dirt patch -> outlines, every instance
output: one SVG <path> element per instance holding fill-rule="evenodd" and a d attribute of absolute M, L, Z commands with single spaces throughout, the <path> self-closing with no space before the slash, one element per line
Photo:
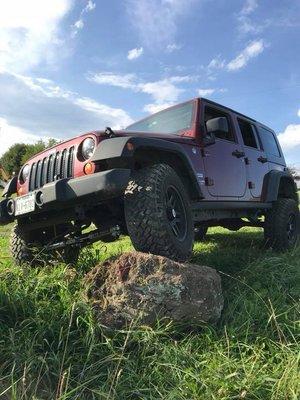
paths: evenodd
<path fill-rule="evenodd" d="M 135 252 L 129 252 L 94 268 L 86 277 L 88 288 L 87 294 L 92 303 L 98 319 L 101 324 L 114 328 L 122 328 L 137 320 L 139 324 L 153 325 L 158 318 L 165 318 L 177 322 L 183 322 L 192 324 L 202 322 L 214 322 L 219 319 L 223 306 L 223 300 L 220 275 L 213 269 L 208 267 L 185 263 L 178 263 L 164 257 Z"/>

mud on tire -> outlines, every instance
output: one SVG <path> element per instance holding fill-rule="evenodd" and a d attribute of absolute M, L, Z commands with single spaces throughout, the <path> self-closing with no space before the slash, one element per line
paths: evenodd
<path fill-rule="evenodd" d="M 189 198 L 184 185 L 179 177 L 176 173 L 173 168 L 166 164 L 157 164 L 134 172 L 125 192 L 125 216 L 128 232 L 132 242 L 136 250 L 164 256 L 177 261 L 184 261 L 188 259 L 191 254 L 194 240 L 194 230 L 191 210 Z"/>
<path fill-rule="evenodd" d="M 297 244 L 299 237 L 300 222 L 298 204 L 294 199 L 283 198 L 277 200 L 273 205 L 272 209 L 269 210 L 265 218 L 265 227 L 264 232 L 266 243 L 275 250 L 284 251 L 293 248 Z"/>

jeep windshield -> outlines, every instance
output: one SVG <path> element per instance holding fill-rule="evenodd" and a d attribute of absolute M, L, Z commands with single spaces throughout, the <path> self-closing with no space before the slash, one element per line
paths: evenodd
<path fill-rule="evenodd" d="M 127 127 L 125 131 L 147 132 L 154 133 L 171 134 L 175 134 L 180 132 L 191 128 L 193 118 L 194 102 L 185 103 L 162 111 L 150 116 Z"/>

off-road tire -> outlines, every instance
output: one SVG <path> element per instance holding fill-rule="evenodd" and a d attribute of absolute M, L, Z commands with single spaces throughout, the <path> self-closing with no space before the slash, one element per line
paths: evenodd
<path fill-rule="evenodd" d="M 11 254 L 13 259 L 17 265 L 30 264 L 34 261 L 34 255 L 33 251 L 29 248 L 29 235 L 24 232 L 19 226 L 18 224 L 15 224 L 13 228 L 11 233 L 10 244 L 10 248 Z"/>
<path fill-rule="evenodd" d="M 182 181 L 172 167 L 166 164 L 155 164 L 155 165 L 133 172 L 127 188 L 125 192 L 124 207 L 125 205 L 125 216 L 128 232 L 132 242 L 136 250 L 148 253 L 165 256 L 176 261 L 186 261 L 190 256 L 192 251 L 194 238 L 194 229 L 189 197 L 186 189 Z M 173 218 L 179 220 L 183 212 L 186 219 L 186 230 L 180 230 L 186 234 L 176 237 L 172 227 L 172 221 L 170 222 L 168 214 L 170 205 L 167 201 L 167 194 L 170 190 L 174 190 L 174 193 L 179 194 L 180 200 L 182 205 L 179 214 Z"/>
<path fill-rule="evenodd" d="M 206 238 L 207 230 L 208 232 L 208 227 L 206 226 L 200 226 L 202 225 L 195 227 L 195 231 L 194 235 L 195 241 L 202 241 Z"/>
<path fill-rule="evenodd" d="M 269 210 L 265 217 L 265 221 L 264 234 L 267 245 L 273 248 L 274 250 L 283 251 L 293 248 L 297 244 L 299 237 L 300 220 L 299 215 L 299 210 L 297 202 L 292 199 L 282 198 L 273 203 L 272 209 Z M 291 228 L 291 224 L 293 224 L 292 230 Z"/>

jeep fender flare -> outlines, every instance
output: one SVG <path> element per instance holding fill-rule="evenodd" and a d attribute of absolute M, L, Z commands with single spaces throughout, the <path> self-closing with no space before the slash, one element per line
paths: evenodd
<path fill-rule="evenodd" d="M 292 198 L 298 202 L 297 189 L 296 184 L 292 176 L 289 172 L 285 171 L 272 170 L 265 175 L 263 183 L 262 196 L 262 202 L 273 202 L 277 200 L 280 194 L 280 188 L 281 182 L 285 182 L 285 184 L 289 186 L 290 191 L 289 195 L 283 197 L 288 197 Z"/>
<path fill-rule="evenodd" d="M 204 198 L 202 191 L 196 177 L 196 172 L 191 162 L 179 144 L 162 139 L 127 136 L 125 137 L 117 137 L 101 141 L 97 147 L 91 160 L 91 161 L 95 163 L 110 159 L 122 158 L 129 160 L 133 160 L 135 155 L 138 150 L 156 150 L 169 153 L 172 153 L 180 158 L 183 163 L 189 178 L 194 188 L 199 199 Z"/>
<path fill-rule="evenodd" d="M 18 179 L 17 176 L 14 176 L 6 185 L 3 191 L 2 196 L 3 197 L 8 197 L 12 195 L 13 194 L 17 193 L 17 183 Z"/>

